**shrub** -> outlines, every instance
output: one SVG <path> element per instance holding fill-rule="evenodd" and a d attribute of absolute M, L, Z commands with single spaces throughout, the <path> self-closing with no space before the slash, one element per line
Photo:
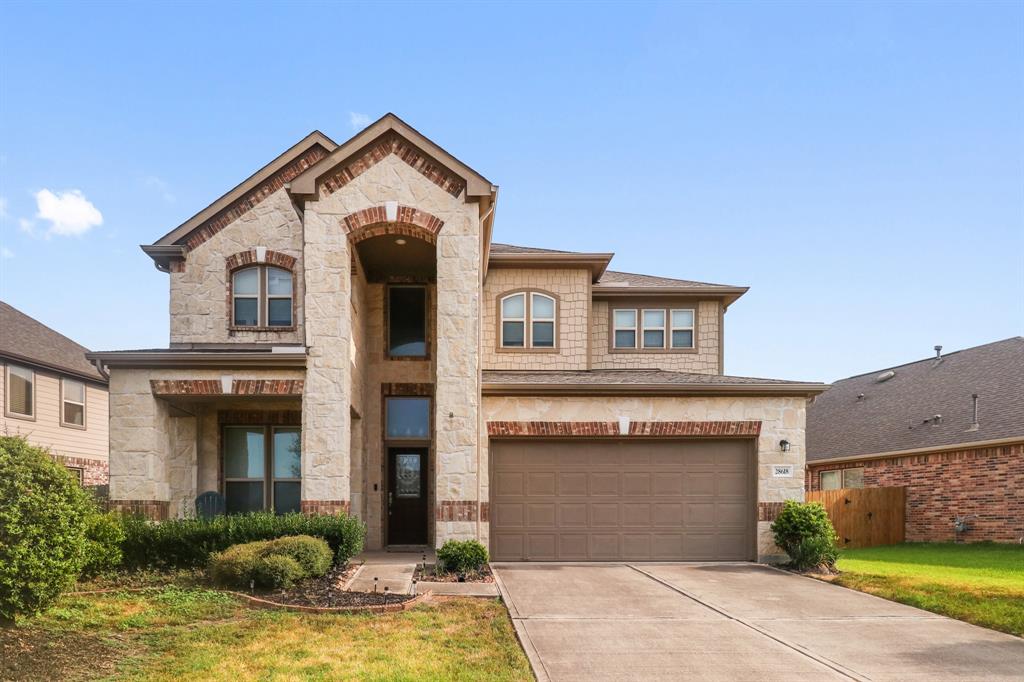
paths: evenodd
<path fill-rule="evenodd" d="M 37 613 L 52 603 L 78 576 L 86 557 L 86 521 L 94 508 L 91 496 L 79 486 L 64 467 L 53 460 L 45 450 L 30 445 L 22 437 L 0 436 L 0 619 L 13 620 L 17 615 Z"/>
<path fill-rule="evenodd" d="M 805 570 L 818 567 L 833 568 L 838 555 L 836 547 L 836 534 L 824 506 L 817 502 L 801 503 L 789 500 L 784 505 L 778 517 L 771 526 L 776 544 L 787 553 L 791 560 L 791 565 L 798 570 Z"/>
<path fill-rule="evenodd" d="M 279 516 L 268 511 L 242 515 L 222 516 L 211 519 L 181 519 L 153 522 L 137 517 L 126 517 L 123 522 L 126 538 L 123 544 L 125 566 L 131 568 L 199 568 L 207 565 L 211 555 L 238 544 L 289 536 L 306 535 L 323 538 L 329 545 L 337 563 L 341 564 L 362 551 L 366 527 L 358 518 L 340 515 L 322 515 L 314 516 L 296 513 Z"/>
<path fill-rule="evenodd" d="M 91 577 L 109 571 L 120 566 L 122 559 L 121 543 L 125 540 L 126 535 L 119 515 L 113 512 L 105 513 L 96 512 L 87 517 L 85 533 L 85 559 L 82 571 L 82 576 Z"/>
<path fill-rule="evenodd" d="M 475 540 L 458 541 L 454 540 L 447 540 L 437 552 L 437 557 L 444 571 L 463 573 L 478 571 L 488 562 L 488 551 L 479 541 Z"/>
<path fill-rule="evenodd" d="M 260 587 L 267 588 L 289 587 L 299 580 L 309 577 L 323 576 L 330 569 L 333 553 L 325 540 L 308 536 L 295 536 L 235 545 L 222 552 L 212 555 L 209 568 L 212 579 L 219 584 L 233 587 L 248 588 L 251 582 Z"/>

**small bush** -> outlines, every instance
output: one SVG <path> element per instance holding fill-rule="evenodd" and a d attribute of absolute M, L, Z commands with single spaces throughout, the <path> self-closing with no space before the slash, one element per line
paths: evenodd
<path fill-rule="evenodd" d="M 837 536 L 824 507 L 819 502 L 799 503 L 789 499 L 784 505 L 778 517 L 771 526 L 776 544 L 790 557 L 792 566 L 799 570 L 823 567 L 829 569 L 834 567 L 838 554 L 836 547 Z"/>
<path fill-rule="evenodd" d="M 180 519 L 152 522 L 139 517 L 126 517 L 123 522 L 126 538 L 123 544 L 124 564 L 127 568 L 197 568 L 207 566 L 211 555 L 238 544 L 290 536 L 305 535 L 323 538 L 329 545 L 337 563 L 342 564 L 362 551 L 366 530 L 365 524 L 357 518 L 341 515 L 309 515 L 294 513 L 279 516 L 267 511 L 243 515 L 222 516 L 211 519 Z"/>
<path fill-rule="evenodd" d="M 79 486 L 63 466 L 55 462 L 45 450 L 32 446 L 22 437 L 0 436 L 0 619 L 14 620 L 16 616 L 35 614 L 50 605 L 78 576 L 86 558 L 86 521 L 95 509 L 91 496 Z"/>
<path fill-rule="evenodd" d="M 488 551 L 478 540 L 457 541 L 448 539 L 437 552 L 437 558 L 443 570 L 448 572 L 465 573 L 479 571 L 488 561 Z"/>
<path fill-rule="evenodd" d="M 326 541 L 308 536 L 295 536 L 236 545 L 213 555 L 210 560 L 210 576 L 216 583 L 231 587 L 248 588 L 251 582 L 261 588 L 276 588 L 289 587 L 299 580 L 309 577 L 318 577 L 327 573 L 331 566 L 332 552 Z"/>
<path fill-rule="evenodd" d="M 113 512 L 104 514 L 94 513 L 87 518 L 85 533 L 85 561 L 81 572 L 83 577 L 92 577 L 112 570 L 120 566 L 123 556 L 120 544 L 125 540 L 125 532 L 122 526 L 120 516 Z"/>

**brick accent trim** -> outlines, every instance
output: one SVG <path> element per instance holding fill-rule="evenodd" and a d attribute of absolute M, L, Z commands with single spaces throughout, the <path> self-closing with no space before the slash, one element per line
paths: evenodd
<path fill-rule="evenodd" d="M 235 395 L 258 396 L 262 395 L 285 396 L 302 396 L 304 387 L 304 379 L 236 379 L 232 381 L 232 389 L 229 394 L 223 393 L 220 379 L 180 379 L 178 380 L 150 380 L 152 395 L 161 396 L 219 395 Z"/>
<path fill-rule="evenodd" d="M 758 522 L 767 522 L 774 521 L 779 515 L 785 502 L 759 502 L 757 506 L 758 512 Z"/>
<path fill-rule="evenodd" d="M 187 251 L 191 251 L 207 241 L 234 221 L 249 211 L 265 199 L 313 165 L 328 155 L 328 151 L 319 145 L 315 145 L 255 188 L 204 223 L 188 235 L 184 243 Z"/>
<path fill-rule="evenodd" d="M 381 383 L 382 396 L 387 397 L 400 397 L 404 396 L 417 397 L 432 397 L 434 393 L 434 385 L 431 383 Z"/>
<path fill-rule="evenodd" d="M 322 181 L 322 190 L 325 195 L 329 195 L 346 185 L 354 179 L 393 153 L 430 181 L 454 197 L 458 197 L 465 190 L 465 183 L 462 178 L 450 172 L 447 168 L 395 133 L 390 133 L 383 136 L 361 154 L 352 158 L 343 166 Z"/>
<path fill-rule="evenodd" d="M 436 245 L 437 237 L 445 222 L 430 213 L 416 208 L 403 205 L 397 206 L 396 220 L 388 221 L 386 213 L 386 207 L 382 205 L 360 210 L 344 217 L 341 222 L 342 228 L 353 244 L 370 238 L 385 235 L 406 236 L 423 240 Z"/>
<path fill-rule="evenodd" d="M 276 266 L 290 271 L 294 270 L 295 265 L 297 261 L 296 257 L 276 251 L 267 250 L 265 256 L 265 260 L 261 262 L 257 260 L 257 253 L 255 249 L 239 252 L 225 259 L 226 268 L 228 273 L 247 265 L 256 264 Z"/>
<path fill-rule="evenodd" d="M 672 422 L 632 421 L 626 437 L 758 437 L 761 429 L 761 421 L 680 421 Z M 619 430 L 619 423 L 608 421 L 582 422 L 556 421 L 549 422 L 535 421 L 487 421 L 487 431 L 489 437 L 623 437 Z"/>
<path fill-rule="evenodd" d="M 161 521 L 166 520 L 169 516 L 169 502 L 157 500 L 109 500 L 109 509 L 129 514 L 139 515 L 151 520 Z"/>
<path fill-rule="evenodd" d="M 349 514 L 350 506 L 350 501 L 346 500 L 300 500 L 300 507 L 301 513 L 309 515 L 334 515 Z"/>
<path fill-rule="evenodd" d="M 82 470 L 82 485 L 87 487 L 109 485 L 109 466 L 106 460 L 51 454 L 53 458 L 62 465 L 69 468 Z"/>
<path fill-rule="evenodd" d="M 478 502 L 471 500 L 440 500 L 435 506 L 435 520 L 445 522 L 476 521 L 478 512 Z"/>

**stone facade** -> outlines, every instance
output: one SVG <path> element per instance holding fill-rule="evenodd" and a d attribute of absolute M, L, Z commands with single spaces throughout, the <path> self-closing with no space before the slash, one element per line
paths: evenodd
<path fill-rule="evenodd" d="M 906 540 L 912 542 L 949 542 L 954 540 L 953 517 L 959 515 L 974 515 L 970 530 L 961 538 L 968 541 L 1019 542 L 1024 536 L 1024 442 L 992 447 L 970 448 L 928 453 L 911 453 L 890 457 L 808 465 L 807 490 L 820 490 L 820 472 L 864 467 L 864 487 L 906 487 Z"/>

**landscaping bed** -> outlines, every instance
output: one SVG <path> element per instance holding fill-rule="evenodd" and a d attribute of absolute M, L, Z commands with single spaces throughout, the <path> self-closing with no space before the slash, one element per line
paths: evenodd
<path fill-rule="evenodd" d="M 331 608 L 361 606 L 375 606 L 400 603 L 410 600 L 414 596 L 380 592 L 347 592 L 343 590 L 345 584 L 359 567 L 351 564 L 346 567 L 335 567 L 324 576 L 315 578 L 309 578 L 291 588 L 256 592 L 254 596 L 274 603 L 322 608 Z"/>
<path fill-rule="evenodd" d="M 426 564 L 426 571 L 423 564 L 418 564 L 414 576 L 415 580 L 423 582 L 452 582 L 481 583 L 493 583 L 495 580 L 489 566 L 485 565 L 479 569 L 462 573 L 438 571 L 436 564 Z"/>

